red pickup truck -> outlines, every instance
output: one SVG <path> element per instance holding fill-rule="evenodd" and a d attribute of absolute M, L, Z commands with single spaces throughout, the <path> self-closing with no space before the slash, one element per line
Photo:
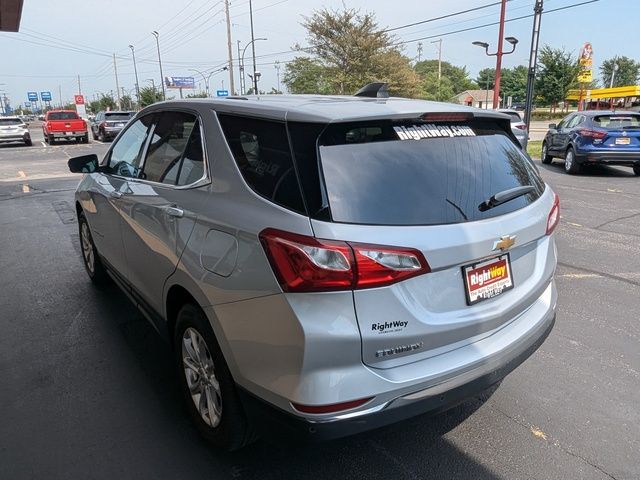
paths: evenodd
<path fill-rule="evenodd" d="M 68 140 L 74 140 L 77 142 L 88 143 L 89 140 L 86 122 L 78 116 L 76 112 L 72 110 L 51 110 L 46 113 L 44 122 L 42 127 L 45 141 L 51 145 L 57 140 L 63 139 Z"/>

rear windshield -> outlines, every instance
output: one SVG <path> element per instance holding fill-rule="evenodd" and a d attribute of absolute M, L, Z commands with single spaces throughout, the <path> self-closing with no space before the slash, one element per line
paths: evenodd
<path fill-rule="evenodd" d="M 522 118 L 520 116 L 517 112 L 503 112 L 501 113 L 505 113 L 511 117 L 511 122 L 522 122 Z"/>
<path fill-rule="evenodd" d="M 467 222 L 499 216 L 524 207 L 538 199 L 544 190 L 544 184 L 531 161 L 505 132 L 496 125 L 476 123 L 437 125 L 413 122 L 409 124 L 375 123 L 330 125 L 320 138 L 319 147 L 320 161 L 331 219 L 335 222 L 376 225 L 428 225 Z M 479 205 L 497 193 L 520 186 L 534 186 L 530 193 L 485 211 L 479 210 Z M 433 127 L 440 132 L 433 133 Z"/>
<path fill-rule="evenodd" d="M 23 123 L 23 121 L 17 118 L 0 118 L 0 125 L 19 125 Z"/>
<path fill-rule="evenodd" d="M 596 116 L 593 120 L 595 124 L 603 128 L 607 128 L 611 129 L 629 127 L 640 127 L 640 115 L 626 114 L 613 114 L 609 115 L 604 115 Z"/>
<path fill-rule="evenodd" d="M 105 116 L 105 120 L 114 121 L 127 121 L 133 117 L 134 113 L 132 112 L 120 112 L 114 113 L 116 112 L 112 113 L 106 113 Z"/>
<path fill-rule="evenodd" d="M 48 120 L 74 120 L 78 119 L 78 115 L 74 112 L 52 112 L 48 114 Z"/>

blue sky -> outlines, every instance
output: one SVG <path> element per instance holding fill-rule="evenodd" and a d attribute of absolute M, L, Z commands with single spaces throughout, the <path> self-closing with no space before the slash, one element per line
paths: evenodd
<path fill-rule="evenodd" d="M 160 80 L 153 30 L 159 30 L 164 74 L 174 76 L 195 76 L 202 87 L 202 77 L 189 69 L 207 70 L 223 65 L 226 60 L 226 30 L 221 2 L 214 0 L 128 0 L 66 0 L 58 2 L 47 0 L 26 0 L 24 7 L 20 33 L 0 33 L 1 68 L 0 73 L 0 92 L 5 92 L 14 105 L 26 101 L 26 91 L 51 91 L 56 104 L 61 90 L 63 100 L 71 99 L 78 89 L 76 76 L 80 74 L 82 93 L 89 97 L 116 89 L 111 53 L 116 53 L 120 86 L 133 93 L 135 81 L 129 44 L 135 45 L 140 85 L 150 85 L 149 79 Z M 593 43 L 595 72 L 603 60 L 621 54 L 640 61 L 638 22 L 640 18 L 640 0 L 600 0 L 593 3 L 543 15 L 540 43 L 566 48 L 576 54 L 585 40 Z M 498 21 L 499 9 L 497 5 L 462 15 L 396 31 L 397 40 L 406 41 L 404 53 L 413 58 L 417 53 L 417 38 L 434 36 L 424 40 L 422 58 L 437 58 L 436 46 L 429 42 L 442 38 L 442 58 L 458 66 L 466 65 L 473 77 L 482 68 L 493 66 L 495 58 L 485 56 L 483 50 L 470 44 L 475 40 L 487 41 L 495 49 L 499 27 L 492 26 L 461 33 L 439 36 L 449 32 Z M 268 90 L 278 84 L 274 63 L 277 59 L 282 65 L 296 55 L 290 51 L 294 44 L 306 45 L 305 32 L 300 23 L 303 16 L 323 7 L 341 9 L 344 2 L 337 0 L 253 0 L 255 36 L 268 38 L 256 43 L 256 55 L 268 55 L 258 59 L 258 69 L 262 72 L 261 89 Z M 344 0 L 347 6 L 374 13 L 381 27 L 394 27 L 488 4 L 496 0 L 433 0 L 394 2 L 378 0 Z M 506 23 L 505 36 L 515 36 L 520 40 L 516 52 L 503 58 L 504 68 L 527 63 L 531 37 L 532 17 Z M 237 58 L 237 39 L 244 47 L 250 38 L 248 0 L 231 1 L 233 52 Z M 532 14 L 535 0 L 510 0 L 507 4 L 507 19 Z M 211 76 L 211 89 L 228 88 L 229 78 L 227 71 Z M 580 3 L 586 0 L 545 0 L 545 11 Z M 250 47 L 245 57 L 245 64 L 250 60 Z"/>

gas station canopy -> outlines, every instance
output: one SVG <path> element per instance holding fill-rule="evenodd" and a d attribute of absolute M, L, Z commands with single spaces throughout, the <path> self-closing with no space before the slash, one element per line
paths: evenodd
<path fill-rule="evenodd" d="M 15 32 L 19 30 L 23 6 L 23 0 L 0 0 L 0 31 Z"/>

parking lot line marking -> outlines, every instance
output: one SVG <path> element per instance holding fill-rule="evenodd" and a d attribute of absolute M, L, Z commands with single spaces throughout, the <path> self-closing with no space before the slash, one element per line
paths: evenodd
<path fill-rule="evenodd" d="M 578 273 L 574 274 L 567 274 L 559 275 L 559 277 L 566 278 L 573 278 L 577 279 L 588 278 L 597 278 L 601 277 L 601 275 L 588 273 Z"/>
<path fill-rule="evenodd" d="M 547 435 L 541 430 L 533 426 L 530 427 L 532 433 L 535 437 L 547 440 Z"/>
<path fill-rule="evenodd" d="M 567 224 L 578 227 L 582 227 L 582 225 L 577 223 L 570 222 L 566 222 Z"/>
<path fill-rule="evenodd" d="M 44 147 L 46 147 L 46 145 L 44 141 L 41 141 L 41 145 Z"/>
<path fill-rule="evenodd" d="M 24 178 L 26 178 L 26 176 L 25 172 L 20 170 L 19 172 L 18 170 L 18 173 L 19 177 Z"/>
<path fill-rule="evenodd" d="M 30 188 L 28 184 L 24 184 L 23 183 L 22 188 L 23 193 L 28 193 L 30 192 Z"/>

